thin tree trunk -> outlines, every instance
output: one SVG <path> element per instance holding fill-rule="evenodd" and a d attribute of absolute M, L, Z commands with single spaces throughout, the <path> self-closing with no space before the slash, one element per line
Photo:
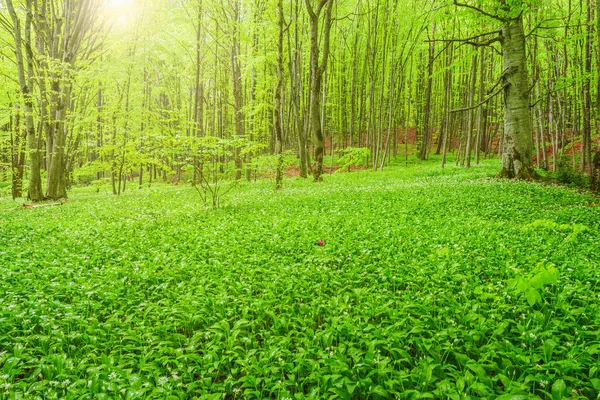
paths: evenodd
<path fill-rule="evenodd" d="M 473 110 L 476 86 L 477 76 L 477 64 L 478 58 L 476 52 L 472 57 L 471 75 L 470 79 L 469 92 L 469 101 L 468 108 L 469 106 L 467 121 L 467 132 L 465 156 L 465 167 L 470 169 L 471 163 L 472 136 L 473 130 L 474 114 L 474 110 Z"/>

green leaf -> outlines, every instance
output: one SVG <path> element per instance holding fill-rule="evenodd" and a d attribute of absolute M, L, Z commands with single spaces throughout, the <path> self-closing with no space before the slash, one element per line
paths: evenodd
<path fill-rule="evenodd" d="M 387 398 L 389 394 L 388 393 L 384 388 L 378 385 L 371 387 L 369 391 L 369 394 L 376 394 L 385 398 Z"/>
<path fill-rule="evenodd" d="M 543 347 L 544 355 L 546 363 L 550 361 L 552 357 L 553 351 L 557 344 L 556 342 L 551 339 L 547 339 L 544 343 Z"/>
<path fill-rule="evenodd" d="M 566 396 L 567 394 L 567 388 L 565 383 L 564 380 L 560 379 L 556 381 L 553 383 L 551 391 L 552 393 L 552 399 L 555 400 L 559 400 Z"/>
<path fill-rule="evenodd" d="M 537 302 L 541 302 L 542 301 L 542 297 L 541 296 L 537 290 L 531 287 L 526 291 L 526 298 L 529 305 L 532 306 L 536 304 Z"/>

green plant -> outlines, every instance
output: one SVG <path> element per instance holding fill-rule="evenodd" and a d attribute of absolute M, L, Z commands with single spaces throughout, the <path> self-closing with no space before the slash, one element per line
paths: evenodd
<path fill-rule="evenodd" d="M 529 305 L 532 306 L 543 301 L 542 293 L 546 285 L 556 284 L 559 278 L 559 273 L 557 268 L 552 265 L 546 265 L 543 263 L 538 263 L 535 270 L 529 275 L 519 276 L 513 279 L 508 282 L 509 286 L 515 288 L 518 293 L 522 293 L 525 297 Z"/>
<path fill-rule="evenodd" d="M 341 150 L 343 155 L 339 158 L 338 162 L 342 166 L 336 171 L 349 171 L 351 167 L 357 167 L 365 164 L 371 153 L 370 149 L 365 147 L 357 148 L 359 147 L 351 147 Z"/>
<path fill-rule="evenodd" d="M 436 158 L 415 168 L 393 167 L 378 173 L 370 171 L 333 175 L 321 186 L 303 179 L 289 179 L 284 191 L 274 192 L 271 179 L 240 185 L 224 207 L 215 209 L 198 206 L 198 194 L 192 187 L 157 184 L 142 191 L 127 191 L 118 197 L 86 187 L 74 189 L 67 205 L 18 211 L 10 199 L 0 198 L 1 219 L 0 284 L 0 398 L 115 398 L 152 399 L 175 398 L 237 399 L 292 398 L 374 399 L 444 398 L 557 399 L 563 397 L 595 398 L 600 391 L 597 338 L 600 330 L 598 251 L 600 216 L 588 197 L 568 188 L 481 178 L 495 174 L 499 163 L 485 160 L 480 168 L 439 170 Z M 565 239 L 577 230 L 582 231 L 566 246 Z"/>
<path fill-rule="evenodd" d="M 557 169 L 551 176 L 559 182 L 566 185 L 570 185 L 575 187 L 588 188 L 589 186 L 589 180 L 586 174 L 582 172 L 575 170 L 571 162 L 567 156 L 562 156 L 559 160 Z"/>

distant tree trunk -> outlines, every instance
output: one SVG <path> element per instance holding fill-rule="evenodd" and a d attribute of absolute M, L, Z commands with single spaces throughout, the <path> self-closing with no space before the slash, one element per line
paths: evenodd
<path fill-rule="evenodd" d="M 27 138 L 23 134 L 23 130 L 21 126 L 21 112 L 18 104 L 11 108 L 11 118 L 12 122 L 10 127 L 11 143 L 11 151 L 12 155 L 11 159 L 12 175 L 12 196 L 13 200 L 22 197 L 22 188 L 25 165 L 25 143 Z"/>
<path fill-rule="evenodd" d="M 586 171 L 591 178 L 592 174 L 591 141 L 591 87 L 590 83 L 591 79 L 592 61 L 592 56 L 591 52 L 592 48 L 592 25 L 593 21 L 592 14 L 592 5 L 591 0 L 587 0 L 586 29 L 585 56 L 584 66 L 585 70 L 585 78 L 583 84 L 583 136 L 581 164 L 582 171 Z"/>
<path fill-rule="evenodd" d="M 96 108 L 97 112 L 96 123 L 97 134 L 96 143 L 96 148 L 94 154 L 94 159 L 102 157 L 101 148 L 103 144 L 103 129 L 104 125 L 103 120 L 103 101 L 102 82 L 99 82 L 97 93 Z M 99 181 L 103 175 L 103 172 L 97 172 L 96 177 Z"/>
<path fill-rule="evenodd" d="M 277 81 L 275 91 L 274 106 L 273 110 L 274 120 L 273 125 L 275 140 L 275 153 L 278 157 L 276 172 L 276 189 L 281 189 L 283 184 L 283 115 L 284 85 L 283 41 L 285 30 L 285 26 L 283 10 L 283 4 L 282 0 L 278 0 L 278 24 L 279 26 L 277 52 Z"/>
<path fill-rule="evenodd" d="M 477 129 L 475 145 L 475 160 L 476 166 L 480 164 L 481 141 L 484 136 L 485 128 L 486 111 L 487 104 L 482 104 L 478 107 L 477 118 Z M 483 101 L 484 97 L 484 90 L 485 68 L 485 58 L 484 47 L 482 47 L 480 51 L 480 72 L 479 87 L 478 100 L 479 102 Z"/>
<path fill-rule="evenodd" d="M 472 57 L 471 74 L 470 78 L 469 93 L 469 106 L 467 122 L 467 136 L 466 140 L 465 161 L 465 167 L 470 169 L 471 163 L 472 139 L 473 128 L 474 122 L 474 110 L 473 110 L 476 86 L 477 76 L 477 64 L 478 58 L 476 52 Z"/>
<path fill-rule="evenodd" d="M 311 4 L 311 0 L 304 0 L 309 14 L 310 26 L 310 76 L 309 109 L 310 126 L 315 138 L 315 161 L 313 169 L 314 180 L 317 182 L 322 180 L 323 168 L 324 142 L 324 134 L 322 129 L 321 114 L 321 98 L 322 80 L 323 74 L 326 69 L 329 52 L 329 46 L 330 34 L 332 23 L 332 7 L 334 0 L 320 0 L 315 9 Z M 320 58 L 319 37 L 319 20 L 321 12 L 325 6 L 323 33 L 323 48 L 321 57 Z"/>
<path fill-rule="evenodd" d="M 596 63 L 597 72 L 597 76 L 596 81 L 597 79 L 596 98 L 596 105 L 598 109 L 597 112 L 597 119 L 600 114 L 600 51 L 596 51 L 597 60 Z M 596 0 L 596 35 L 597 33 L 596 43 L 600 44 L 600 0 Z M 600 148 L 600 134 L 598 137 L 598 145 Z"/>
<path fill-rule="evenodd" d="M 452 84 L 453 80 L 452 69 L 450 68 L 452 61 L 454 48 L 451 42 L 447 50 L 446 59 L 446 70 L 444 74 L 444 119 L 443 128 L 441 132 L 441 153 L 442 155 L 441 168 L 445 167 L 447 155 L 448 143 L 451 132 L 451 114 L 450 112 L 452 100 Z"/>
<path fill-rule="evenodd" d="M 233 21 L 229 21 L 232 25 L 232 38 L 230 59 L 231 65 L 231 71 L 232 85 L 234 104 L 234 125 L 235 133 L 238 138 L 244 138 L 245 130 L 244 128 L 243 91 L 240 54 L 241 56 L 240 43 L 241 3 L 240 0 L 236 0 L 232 5 Z M 235 145 L 234 148 L 235 178 L 237 180 L 241 179 L 242 173 L 242 160 L 239 146 Z"/>
<path fill-rule="evenodd" d="M 428 63 L 427 72 L 424 104 L 423 121 L 422 142 L 419 157 L 422 161 L 427 159 L 431 140 L 430 124 L 431 106 L 431 99 L 433 79 L 433 69 L 435 58 L 435 23 L 432 26 L 432 35 L 429 47 Z"/>
<path fill-rule="evenodd" d="M 504 86 L 505 103 L 504 116 L 504 132 L 502 157 L 503 167 L 499 175 L 506 178 L 527 179 L 532 179 L 537 176 L 533 164 L 532 156 L 533 148 L 530 120 L 529 93 L 526 62 L 525 41 L 522 16 L 520 14 L 517 18 L 505 21 L 501 28 L 501 41 L 503 53 L 504 65 L 502 79 Z"/>
<path fill-rule="evenodd" d="M 196 60 L 195 81 L 193 107 L 194 136 L 199 138 L 204 136 L 204 109 L 203 105 L 204 97 L 204 87 L 202 79 L 202 66 L 203 58 L 202 54 L 203 48 L 203 35 L 202 31 L 203 23 L 203 5 L 202 0 L 200 0 L 198 6 L 196 30 Z M 195 166 L 194 169 L 193 183 L 201 182 L 203 178 L 202 177 L 203 169 L 197 157 L 195 157 L 193 162 Z"/>

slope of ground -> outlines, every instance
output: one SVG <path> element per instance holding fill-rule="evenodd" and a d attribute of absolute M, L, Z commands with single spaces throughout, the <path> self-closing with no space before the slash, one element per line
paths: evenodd
<path fill-rule="evenodd" d="M 529 183 L 513 183 L 490 178 L 500 167 L 493 161 L 480 168 L 439 170 L 437 164 L 326 176 L 322 185 L 298 179 L 287 180 L 283 191 L 275 193 L 272 182 L 244 183 L 219 210 L 203 209 L 193 188 L 161 187 L 132 191 L 116 197 L 79 190 L 65 206 L 0 212 L 0 397 L 51 398 L 340 398 L 344 399 L 389 398 L 596 398 L 600 390 L 600 291 L 599 244 L 600 211 L 592 197 L 568 189 Z M 3 201 L 5 209 L 15 204 Z"/>

